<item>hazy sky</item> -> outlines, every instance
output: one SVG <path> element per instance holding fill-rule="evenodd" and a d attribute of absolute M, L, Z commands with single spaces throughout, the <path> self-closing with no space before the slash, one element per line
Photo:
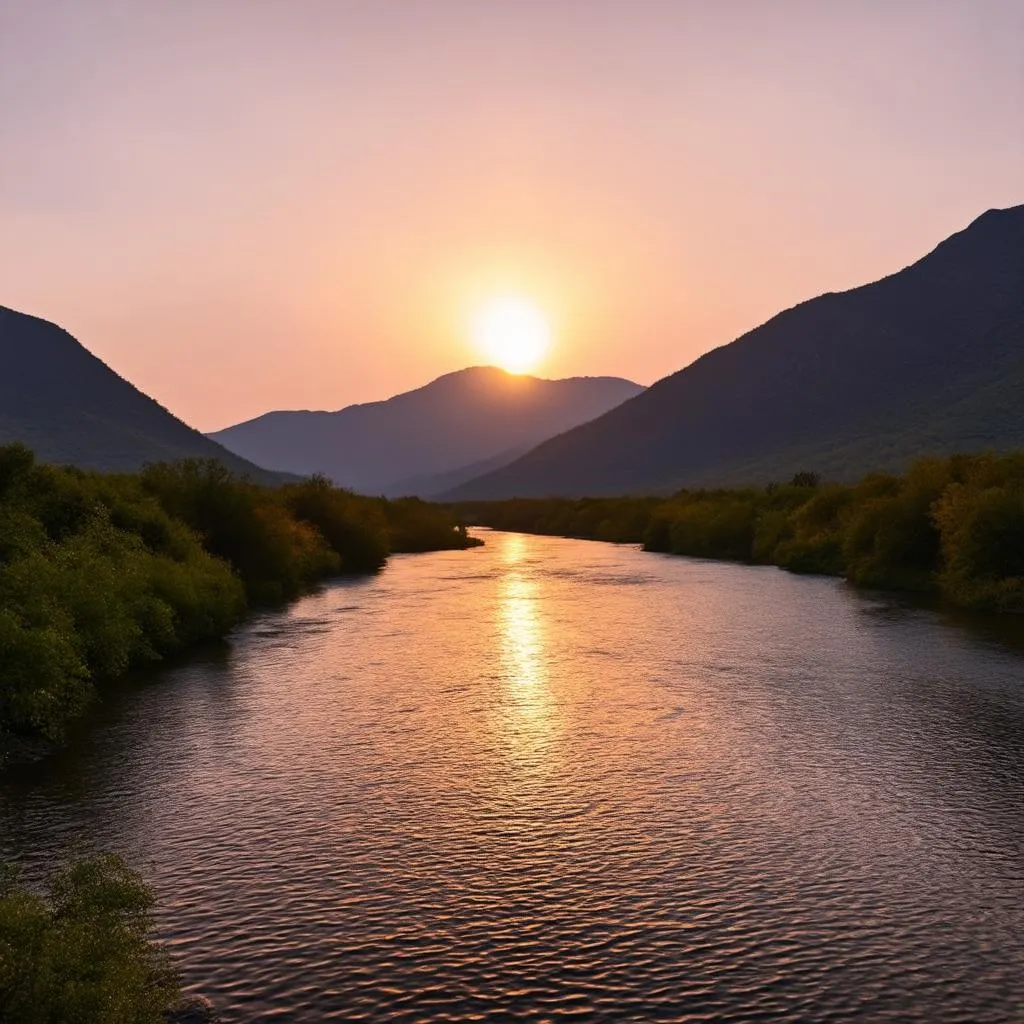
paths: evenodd
<path fill-rule="evenodd" d="M 0 0 L 0 302 L 57 321 L 142 389 L 201 429 L 217 428 L 272 408 L 332 408 L 385 396 L 478 361 L 465 332 L 474 304 L 493 291 L 530 295 L 553 316 L 557 341 L 542 375 L 621 374 L 648 384 L 805 297 L 871 280 L 916 258 L 989 207 L 1024 203 L 1024 2 L 1018 0 L 75 0 Z"/>

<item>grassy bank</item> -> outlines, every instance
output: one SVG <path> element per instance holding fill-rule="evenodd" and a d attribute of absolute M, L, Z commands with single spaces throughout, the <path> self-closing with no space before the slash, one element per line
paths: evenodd
<path fill-rule="evenodd" d="M 961 607 L 1024 613 L 1024 452 L 1007 455 L 966 455 L 920 460 L 904 476 L 873 474 L 853 485 L 823 484 L 811 473 L 798 473 L 790 483 L 754 489 L 682 491 L 670 498 L 550 499 L 463 503 L 454 511 L 468 520 L 499 529 L 642 544 L 645 550 L 780 566 L 793 571 L 842 576 L 857 584 L 886 589 L 934 593 Z"/>
<path fill-rule="evenodd" d="M 379 570 L 391 553 L 468 547 L 473 542 L 443 509 L 412 499 L 390 501 L 353 495 L 318 478 L 278 488 L 260 486 L 238 478 L 213 461 L 155 465 L 136 475 L 90 473 L 37 463 L 25 446 L 0 446 L 0 750 L 14 742 L 59 741 L 68 726 L 96 698 L 98 687 L 136 667 L 224 635 L 252 604 L 287 600 L 325 577 Z"/>

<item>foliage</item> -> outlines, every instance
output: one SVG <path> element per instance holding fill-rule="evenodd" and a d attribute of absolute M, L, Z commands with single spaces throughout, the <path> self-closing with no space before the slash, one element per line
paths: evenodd
<path fill-rule="evenodd" d="M 791 480 L 791 486 L 798 487 L 808 487 L 813 488 L 818 486 L 821 482 L 821 478 L 818 473 L 810 471 L 802 471 L 794 474 Z"/>
<path fill-rule="evenodd" d="M 186 460 L 178 463 L 148 466 L 141 475 L 142 485 L 169 514 L 193 530 L 210 553 L 228 563 L 241 579 L 251 600 L 276 601 L 295 596 L 313 581 L 341 571 L 342 558 L 314 527 L 292 515 L 281 493 L 236 477 L 217 461 Z"/>
<path fill-rule="evenodd" d="M 496 529 L 556 536 L 566 536 L 623 543 L 639 543 L 664 504 L 664 498 L 645 497 L 608 499 L 517 499 L 493 502 L 463 502 L 452 507 L 458 517 L 468 522 L 477 522 Z"/>
<path fill-rule="evenodd" d="M 940 577 L 943 590 L 959 603 L 971 607 L 992 607 L 1003 610 L 1024 611 L 1024 456 L 1016 455 L 1002 458 L 986 457 L 975 460 L 959 459 L 953 479 L 934 506 L 933 517 L 939 532 L 943 557 Z"/>
<path fill-rule="evenodd" d="M 179 994 L 179 981 L 163 948 L 152 939 L 152 894 L 139 876 L 114 855 L 101 855 L 69 864 L 51 876 L 44 896 L 18 884 L 18 874 L 12 867 L 0 871 L 0 1021 L 21 1024 L 162 1024 L 165 1010 Z"/>
<path fill-rule="evenodd" d="M 682 491 L 670 498 L 532 499 L 459 504 L 454 509 L 467 519 L 500 529 L 637 543 L 651 551 L 779 565 L 792 571 L 841 575 L 858 584 L 891 589 L 936 592 L 955 603 L 973 607 L 1024 612 L 1024 453 L 1005 455 L 957 455 L 918 461 L 903 476 L 871 474 L 855 485 L 824 484 L 814 472 L 797 472 L 788 485 L 742 490 Z"/>
<path fill-rule="evenodd" d="M 394 545 L 394 538 L 390 536 L 388 520 L 380 502 L 356 496 L 350 492 L 332 487 L 325 477 L 317 475 L 304 482 L 288 486 L 280 492 L 286 508 L 298 520 L 317 530 L 329 546 L 339 557 L 345 572 L 374 572 L 382 567 Z M 428 545 L 423 550 L 432 550 Z"/>
<path fill-rule="evenodd" d="M 249 602 L 289 600 L 328 575 L 379 570 L 391 550 L 420 551 L 467 546 L 472 542 L 445 511 L 421 502 L 390 502 L 333 489 L 322 477 L 273 489 L 234 476 L 216 461 L 194 461 L 150 466 L 140 475 L 101 474 L 37 464 L 28 448 L 12 445 L 0 448 L 0 737 L 56 740 L 95 697 L 97 684 L 120 676 L 131 669 L 224 634 L 242 617 Z"/>
<path fill-rule="evenodd" d="M 453 524 L 452 517 L 438 506 L 416 498 L 402 498 L 389 501 L 381 501 L 380 508 L 387 532 L 391 539 L 392 550 L 397 553 L 415 553 L 439 550 L 462 549 L 479 545 L 481 541 L 469 536 L 463 524 Z"/>

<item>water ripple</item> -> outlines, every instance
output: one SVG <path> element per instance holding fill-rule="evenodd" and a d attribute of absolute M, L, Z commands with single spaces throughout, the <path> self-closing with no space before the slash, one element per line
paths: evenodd
<path fill-rule="evenodd" d="M 172 670 L 110 705 L 66 754 L 5 779 L 0 794 L 0 847 L 37 870 L 78 838 L 140 862 L 160 893 L 161 927 L 193 987 L 216 1000 L 229 1021 L 575 1021 L 1020 1023 L 1024 1018 L 1024 665 L 1018 653 L 919 610 L 857 595 L 838 582 L 704 562 L 657 558 L 626 548 L 495 533 L 483 550 L 399 559 L 373 580 L 340 582 L 282 612 L 261 615 L 233 636 L 230 655 Z"/>

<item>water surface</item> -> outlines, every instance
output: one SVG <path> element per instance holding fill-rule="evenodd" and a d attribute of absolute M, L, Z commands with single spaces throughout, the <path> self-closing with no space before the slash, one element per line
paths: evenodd
<path fill-rule="evenodd" d="M 192 985 L 224 1007 L 228 1021 L 711 1021 L 1024 1022 L 1024 655 L 1006 644 L 891 600 L 858 594 L 838 581 L 795 577 L 779 571 L 643 554 L 629 547 L 492 533 L 484 549 L 396 559 L 374 579 L 337 583 L 281 612 L 262 614 L 237 631 L 225 652 L 162 672 L 151 684 L 112 700 L 69 751 L 0 783 L 0 851 L 37 867 L 75 842 L 119 851 L 143 868 L 160 896 L 160 923 Z"/>

